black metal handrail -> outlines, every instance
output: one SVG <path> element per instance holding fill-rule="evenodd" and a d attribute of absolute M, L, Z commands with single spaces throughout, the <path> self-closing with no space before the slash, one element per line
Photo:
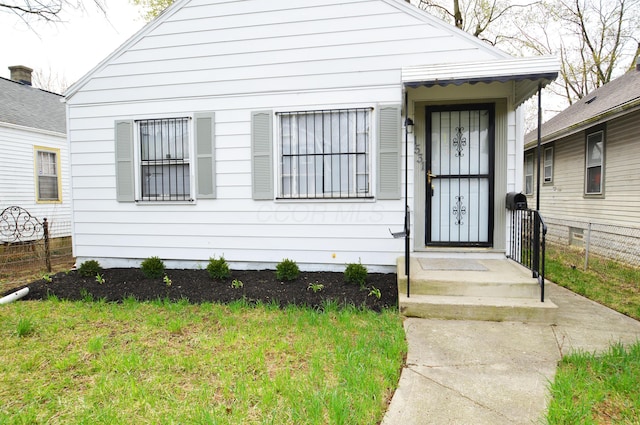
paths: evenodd
<path fill-rule="evenodd" d="M 531 209 L 524 209 L 520 210 L 511 210 L 511 239 L 508 257 L 526 267 L 532 271 L 532 277 L 537 279 L 541 289 L 541 302 L 544 302 L 545 288 L 545 251 L 547 227 L 539 211 Z"/>

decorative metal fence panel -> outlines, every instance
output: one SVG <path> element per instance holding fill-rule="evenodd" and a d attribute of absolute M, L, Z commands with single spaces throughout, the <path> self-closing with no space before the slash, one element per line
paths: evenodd
<path fill-rule="evenodd" d="M 18 206 L 11 206 L 4 209 L 0 214 L 0 293 L 13 286 L 31 280 L 44 273 L 50 273 L 61 268 L 71 268 L 73 262 L 70 236 L 50 238 L 50 235 L 70 235 L 71 222 L 50 221 L 45 218 L 39 219 L 31 214 L 25 209 Z"/>

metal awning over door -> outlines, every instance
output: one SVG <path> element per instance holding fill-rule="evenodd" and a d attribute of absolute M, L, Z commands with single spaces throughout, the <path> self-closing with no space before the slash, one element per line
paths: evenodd
<path fill-rule="evenodd" d="M 517 107 L 534 95 L 541 86 L 543 88 L 557 78 L 560 67 L 559 61 L 556 57 L 542 56 L 543 57 L 502 59 L 486 61 L 414 66 L 402 68 L 402 82 L 404 86 L 410 88 L 470 84 L 500 82 L 515 82 L 515 107 Z"/>

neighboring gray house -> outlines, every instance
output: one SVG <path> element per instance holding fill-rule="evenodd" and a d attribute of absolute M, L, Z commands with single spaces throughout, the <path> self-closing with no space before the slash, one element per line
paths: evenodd
<path fill-rule="evenodd" d="M 10 206 L 20 206 L 41 220 L 46 217 L 51 225 L 52 236 L 71 236 L 71 200 L 69 174 L 69 155 L 66 134 L 66 115 L 62 95 L 31 87 L 31 69 L 23 66 L 10 67 L 11 79 L 0 78 L 0 212 Z"/>
<path fill-rule="evenodd" d="M 635 69 L 599 88 L 548 121 L 541 128 L 542 139 L 541 156 L 540 210 L 549 227 L 549 239 L 553 242 L 584 246 L 588 238 L 590 251 L 635 264 L 640 264 L 640 147 L 640 60 Z M 524 189 L 530 206 L 535 206 L 536 192 L 536 131 L 525 135 Z"/>

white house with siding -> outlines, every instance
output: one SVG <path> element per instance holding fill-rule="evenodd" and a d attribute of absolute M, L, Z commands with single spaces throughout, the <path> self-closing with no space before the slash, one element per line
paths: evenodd
<path fill-rule="evenodd" d="M 12 79 L 0 78 L 0 213 L 10 206 L 18 206 L 25 209 L 39 220 L 48 219 L 53 237 L 71 235 L 71 210 L 68 151 L 68 145 L 66 135 L 66 115 L 65 106 L 61 95 L 31 87 L 31 69 L 24 66 L 10 67 Z M 0 242 L 15 242 L 13 235 L 5 235 L 0 231 Z"/>
<path fill-rule="evenodd" d="M 247 0 L 178 0 L 66 92 L 70 146 L 74 222 L 73 243 L 78 262 L 96 258 L 104 267 L 137 266 L 141 259 L 158 255 L 171 267 L 193 267 L 222 255 L 236 268 L 272 267 L 284 258 L 296 260 L 302 269 L 343 269 L 345 263 L 360 261 L 372 270 L 390 270 L 405 250 L 404 240 L 389 233 L 403 231 L 406 205 L 410 212 L 410 251 L 422 255 L 450 255 L 458 253 L 504 258 L 508 235 L 504 194 L 522 187 L 523 127 L 519 105 L 556 77 L 559 66 L 555 58 L 514 58 L 401 0 Z"/>

